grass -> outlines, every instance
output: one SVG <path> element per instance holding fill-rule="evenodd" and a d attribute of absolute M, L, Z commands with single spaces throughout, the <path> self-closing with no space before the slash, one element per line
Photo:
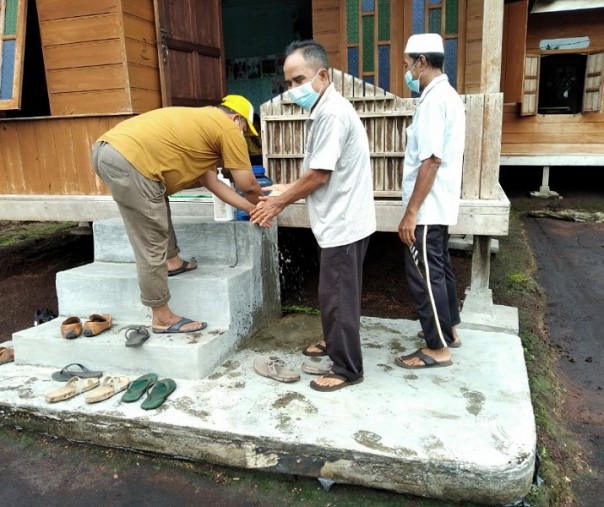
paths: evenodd
<path fill-rule="evenodd" d="M 61 231 L 75 227 L 77 224 L 73 222 L 5 222 L 0 222 L 0 247 L 12 246 L 19 243 L 30 240 L 35 240 L 43 238 Z"/>
<path fill-rule="evenodd" d="M 321 311 L 317 308 L 314 308 L 305 306 L 293 305 L 288 306 L 282 306 L 282 314 L 294 313 L 298 313 L 312 315 L 319 315 Z"/>

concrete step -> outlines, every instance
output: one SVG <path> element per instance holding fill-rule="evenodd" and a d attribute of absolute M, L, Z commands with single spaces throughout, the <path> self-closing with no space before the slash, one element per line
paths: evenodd
<path fill-rule="evenodd" d="M 52 367 L 59 370 L 70 363 L 80 363 L 90 370 L 99 370 L 105 372 L 120 372 L 134 376 L 152 372 L 162 376 L 191 379 L 201 379 L 209 374 L 232 353 L 236 346 L 236 337 L 227 329 L 211 325 L 200 332 L 176 334 L 154 334 L 148 326 L 150 337 L 140 348 L 125 347 L 125 332 L 130 324 L 150 324 L 142 321 L 137 322 L 115 319 L 110 329 L 94 337 L 89 338 L 82 335 L 78 338 L 69 340 L 63 338 L 60 331 L 60 325 L 64 319 L 60 317 L 46 323 L 13 334 L 12 345 L 15 351 L 15 360 L 17 365 L 39 366 Z M 87 317 L 80 314 L 83 323 Z"/>
<path fill-rule="evenodd" d="M 270 237 L 277 234 L 271 229 L 262 229 L 248 222 L 215 222 L 207 218 L 189 217 L 174 217 L 173 222 L 182 258 L 194 257 L 201 263 L 205 265 L 232 265 L 251 264 L 253 257 L 258 253 L 257 244 L 266 236 Z M 121 218 L 98 221 L 93 224 L 95 260 L 105 262 L 134 262 L 133 253 Z"/>
<path fill-rule="evenodd" d="M 125 263 L 94 262 L 94 263 L 57 273 L 56 282 L 60 316 L 88 316 L 93 313 L 102 314 L 108 313 L 121 320 L 150 323 L 151 314 L 150 309 L 141 304 L 135 264 Z M 255 301 L 253 273 L 250 266 L 240 266 L 234 267 L 201 265 L 195 270 L 169 278 L 169 287 L 171 294 L 170 306 L 177 314 L 196 320 L 200 319 L 211 323 L 215 326 L 226 328 L 230 326 L 237 313 Z"/>
<path fill-rule="evenodd" d="M 13 334 L 13 342 L 19 365 L 44 365 L 59 368 L 73 362 L 82 363 L 89 368 L 115 371 L 154 372 L 167 376 L 195 379 L 204 378 L 232 353 L 243 340 L 281 315 L 277 239 L 277 228 L 263 229 L 248 223 L 227 224 L 201 221 L 197 218 L 181 217 L 175 220 L 175 228 L 183 249 L 183 257 L 197 256 L 200 266 L 195 270 L 169 278 L 170 306 L 174 312 L 184 317 L 208 322 L 208 328 L 200 333 L 155 335 L 140 348 L 125 348 L 124 331 L 131 324 L 151 326 L 151 310 L 141 304 L 134 260 L 121 218 L 94 223 L 95 263 L 57 273 L 56 282 L 60 316 L 51 322 Z M 83 322 L 92 314 L 112 314 L 114 324 L 111 329 L 94 338 L 70 340 L 62 339 L 59 326 L 68 316 L 78 316 Z"/>

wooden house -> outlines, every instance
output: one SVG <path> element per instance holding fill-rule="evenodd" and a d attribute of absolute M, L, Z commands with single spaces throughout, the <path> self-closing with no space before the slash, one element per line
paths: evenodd
<path fill-rule="evenodd" d="M 604 166 L 604 96 L 602 92 L 604 79 L 604 0 L 522 0 L 505 4 L 501 87 L 504 97 L 501 161 L 501 166 L 543 166 L 543 180 L 539 194 L 549 195 L 549 166 Z"/>
<path fill-rule="evenodd" d="M 379 230 L 396 231 L 400 209 L 400 183 L 405 144 L 404 128 L 415 102 L 404 85 L 402 54 L 406 39 L 414 33 L 440 32 L 445 41 L 445 72 L 464 100 L 471 119 L 468 124 L 462 210 L 456 233 L 474 237 L 473 289 L 488 290 L 490 238 L 507 234 L 509 203 L 498 182 L 500 153 L 517 156 L 566 139 L 568 148 L 579 152 L 589 138 L 594 141 L 589 150 L 599 151 L 597 138 L 587 131 L 596 124 L 599 112 L 577 113 L 572 142 L 563 134 L 546 136 L 544 145 L 525 135 L 529 130 L 535 135 L 556 117 L 539 113 L 538 105 L 533 117 L 517 114 L 530 92 L 530 65 L 523 81 L 525 67 L 550 23 L 532 16 L 533 0 L 277 0 L 77 0 L 0 0 L 1 41 L 0 136 L 0 219 L 92 221 L 119 215 L 103 183 L 96 178 L 90 166 L 90 146 L 106 130 L 126 118 L 159 107 L 171 105 L 199 106 L 218 103 L 227 92 L 245 94 L 257 107 L 262 103 L 264 155 L 269 175 L 276 180 L 297 174 L 294 167 L 305 149 L 301 143 L 297 152 L 282 153 L 288 143 L 275 140 L 303 117 L 279 86 L 279 54 L 291 39 L 314 37 L 327 48 L 334 78 L 362 116 L 372 140 L 372 159 Z M 175 201 L 173 213 L 211 216 L 211 204 L 203 200 Z M 282 216 L 281 226 L 306 226 L 306 217 L 295 206 Z M 594 66 L 602 66 L 602 60 L 589 57 L 589 103 L 597 104 Z M 590 30 L 590 54 L 603 45 L 594 20 Z M 258 72 L 232 76 L 234 66 L 252 62 Z"/>

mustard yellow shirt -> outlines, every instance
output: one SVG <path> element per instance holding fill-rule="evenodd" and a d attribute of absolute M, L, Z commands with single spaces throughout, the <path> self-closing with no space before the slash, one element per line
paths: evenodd
<path fill-rule="evenodd" d="M 222 111 L 215 107 L 167 107 L 144 113 L 121 122 L 97 140 L 109 143 L 117 150 L 143 175 L 149 179 L 162 182 L 166 188 L 166 195 L 170 195 L 183 189 L 190 187 L 193 182 L 209 170 L 214 170 L 222 160 L 225 168 L 236 170 L 241 169 L 251 170 L 251 166 L 246 141 L 237 125 Z"/>

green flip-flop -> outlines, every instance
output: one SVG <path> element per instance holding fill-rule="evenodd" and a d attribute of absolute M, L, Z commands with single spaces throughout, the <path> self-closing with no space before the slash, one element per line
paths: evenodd
<path fill-rule="evenodd" d="M 130 383 L 126 391 L 122 396 L 121 401 L 126 402 L 133 402 L 139 400 L 146 391 L 153 385 L 157 382 L 158 375 L 153 373 L 149 373 L 139 377 Z"/>
<path fill-rule="evenodd" d="M 174 380 L 169 378 L 167 378 L 156 382 L 147 393 L 147 397 L 140 406 L 146 410 L 158 408 L 176 388 L 176 384 Z"/>

